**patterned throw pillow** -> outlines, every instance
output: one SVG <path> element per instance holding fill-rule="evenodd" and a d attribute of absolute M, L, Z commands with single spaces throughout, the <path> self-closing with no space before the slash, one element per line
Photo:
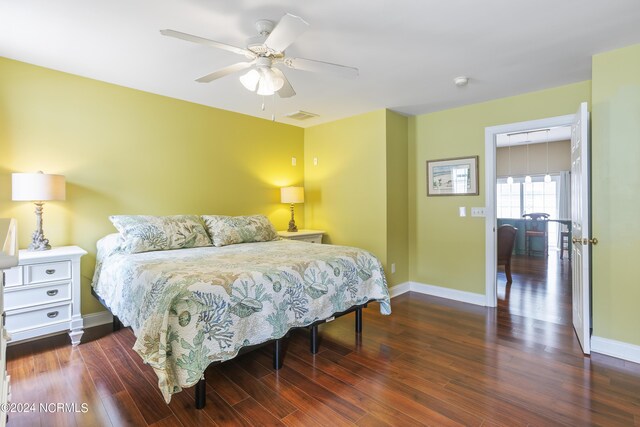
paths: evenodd
<path fill-rule="evenodd" d="M 234 217 L 215 215 L 205 215 L 202 216 L 214 246 L 219 247 L 233 244 L 270 241 L 278 239 L 278 235 L 274 227 L 265 215 L 239 216 Z"/>
<path fill-rule="evenodd" d="M 114 215 L 109 218 L 120 233 L 122 240 L 121 249 L 128 253 L 135 253 L 162 250 L 166 250 L 207 246 L 211 246 L 211 241 L 208 236 L 201 219 L 195 215 L 178 215 L 161 217 L 144 215 Z"/>

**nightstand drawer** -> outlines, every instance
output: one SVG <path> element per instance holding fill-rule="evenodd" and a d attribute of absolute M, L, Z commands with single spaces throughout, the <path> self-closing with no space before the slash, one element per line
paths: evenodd
<path fill-rule="evenodd" d="M 317 235 L 319 236 L 311 236 L 299 238 L 295 239 L 296 240 L 311 243 L 316 243 L 321 244 L 322 242 L 322 235 Z"/>
<path fill-rule="evenodd" d="M 10 334 L 22 330 L 45 326 L 51 324 L 62 322 L 68 322 L 71 317 L 71 303 L 54 305 L 34 310 L 21 310 L 18 312 L 6 312 L 6 328 Z"/>
<path fill-rule="evenodd" d="M 5 309 L 10 310 L 62 301 L 71 300 L 71 285 L 69 281 L 64 283 L 28 289 L 5 290 Z"/>
<path fill-rule="evenodd" d="M 4 271 L 5 275 L 5 287 L 9 287 L 22 285 L 22 266 L 18 266 Z"/>
<path fill-rule="evenodd" d="M 54 281 L 58 280 L 71 279 L 71 263 L 68 261 L 57 261 L 59 262 L 54 262 L 26 265 L 24 267 L 24 284 L 30 284 Z"/>

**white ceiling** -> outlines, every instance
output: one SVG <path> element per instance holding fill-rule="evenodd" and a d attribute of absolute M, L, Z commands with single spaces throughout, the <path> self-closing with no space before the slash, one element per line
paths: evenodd
<path fill-rule="evenodd" d="M 101 0 L 0 0 L 0 56 L 125 86 L 263 118 L 275 113 L 276 120 L 304 127 L 386 107 L 408 116 L 591 79 L 591 55 L 640 42 L 640 1 L 636 0 L 340 0 L 305 1 L 297 0 Z M 159 29 L 168 28 L 243 47 L 245 39 L 256 34 L 254 22 L 259 19 L 278 20 L 286 12 L 303 17 L 311 26 L 287 51 L 288 56 L 308 58 L 358 67 L 361 75 L 355 80 L 330 75 L 283 69 L 298 94 L 290 99 L 267 99 L 266 111 L 260 111 L 261 97 L 244 89 L 235 74 L 204 85 L 193 80 L 244 58 L 232 53 L 159 35 Z M 301 122 L 282 117 L 299 109 L 320 115 Z M 456 88 L 451 79 L 462 74 L 471 77 L 468 87 Z"/>

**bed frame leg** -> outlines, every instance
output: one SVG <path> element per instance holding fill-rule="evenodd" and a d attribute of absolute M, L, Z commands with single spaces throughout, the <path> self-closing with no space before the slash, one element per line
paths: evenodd
<path fill-rule="evenodd" d="M 313 354 L 317 354 L 319 349 L 318 338 L 318 325 L 312 325 L 310 331 L 310 352 Z"/>
<path fill-rule="evenodd" d="M 118 331 L 121 329 L 121 325 L 122 325 L 118 317 L 114 315 L 113 318 L 113 332 Z"/>
<path fill-rule="evenodd" d="M 206 404 L 206 383 L 205 379 L 203 374 L 203 376 L 195 386 L 195 405 L 196 409 L 203 409 Z"/>
<path fill-rule="evenodd" d="M 362 333 L 362 307 L 358 307 L 355 311 L 355 332 L 358 334 Z"/>
<path fill-rule="evenodd" d="M 273 366 L 275 370 L 278 370 L 282 368 L 283 364 L 282 344 L 282 340 L 277 338 L 274 342 L 273 359 Z"/>

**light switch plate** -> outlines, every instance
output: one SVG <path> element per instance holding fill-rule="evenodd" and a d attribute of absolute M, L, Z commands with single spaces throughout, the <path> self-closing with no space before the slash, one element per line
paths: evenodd
<path fill-rule="evenodd" d="M 296 166 L 297 162 L 297 161 L 296 157 L 293 157 L 291 158 L 292 166 Z"/>
<path fill-rule="evenodd" d="M 471 210 L 471 216 L 474 217 L 485 217 L 486 215 L 486 208 L 484 207 L 472 207 Z"/>
<path fill-rule="evenodd" d="M 459 216 L 462 217 L 466 217 L 466 207 L 459 207 Z"/>

